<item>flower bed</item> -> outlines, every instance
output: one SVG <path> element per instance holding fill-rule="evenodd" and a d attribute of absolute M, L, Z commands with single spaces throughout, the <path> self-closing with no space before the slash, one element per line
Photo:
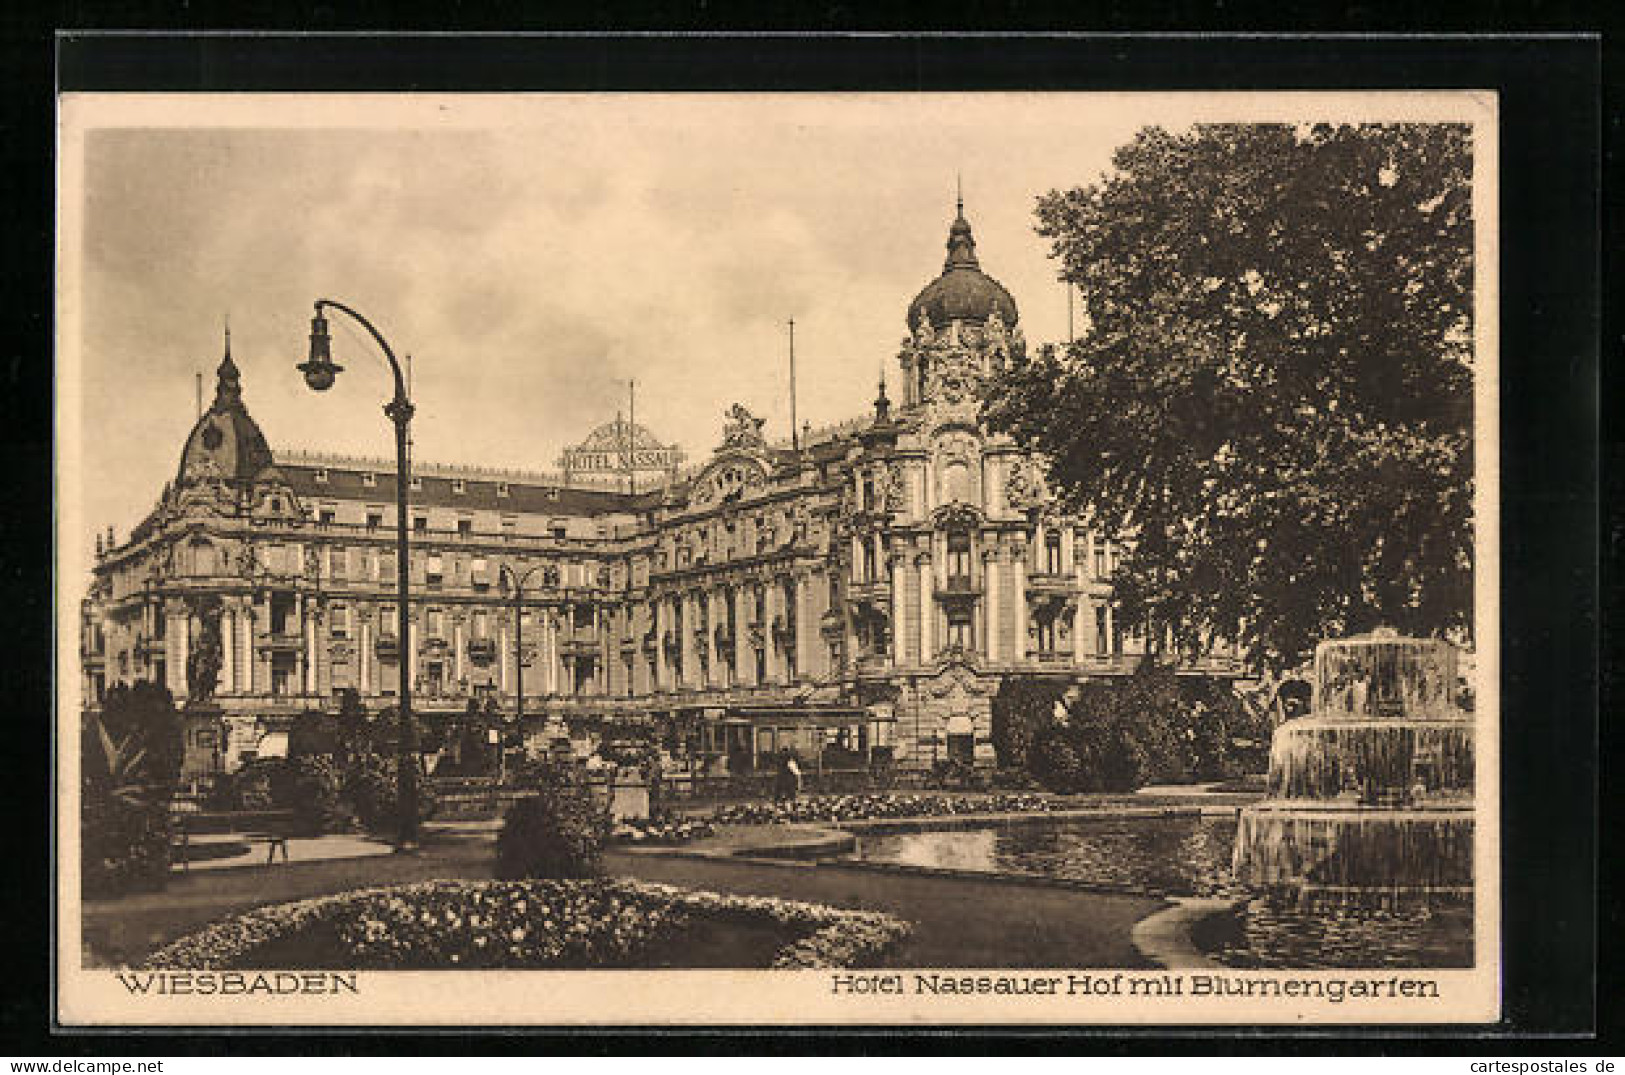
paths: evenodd
<path fill-rule="evenodd" d="M 817 796 L 786 802 L 737 804 L 720 808 L 711 817 L 718 824 L 759 824 L 841 822 L 901 818 L 1006 813 L 1034 813 L 1066 808 L 1066 804 L 1041 795 L 1022 793 L 999 793 L 985 796 L 946 795 L 877 794 Z"/>
<path fill-rule="evenodd" d="M 626 819 L 615 824 L 610 837 L 619 842 L 671 846 L 684 844 L 713 835 L 715 831 L 711 822 L 704 819 L 663 818 L 659 819 Z"/>
<path fill-rule="evenodd" d="M 909 924 L 888 915 L 771 898 L 726 895 L 634 881 L 597 879 L 561 881 L 439 881 L 342 893 L 261 908 L 215 924 L 157 950 L 142 963 L 149 969 L 231 969 L 284 966 L 314 969 L 303 954 L 319 953 L 320 966 L 362 970 L 645 967 L 697 920 L 777 925 L 795 939 L 774 953 L 773 968 L 796 969 L 868 965 L 908 934 Z"/>

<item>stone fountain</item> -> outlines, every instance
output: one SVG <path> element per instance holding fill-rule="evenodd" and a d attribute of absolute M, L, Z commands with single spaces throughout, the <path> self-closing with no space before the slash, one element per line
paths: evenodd
<path fill-rule="evenodd" d="M 1320 643 L 1315 654 L 1312 711 L 1277 728 L 1272 739 L 1266 799 L 1241 811 L 1232 866 L 1238 882 L 1310 905 L 1386 906 L 1464 899 L 1472 893 L 1474 817 L 1474 726 L 1457 699 L 1457 652 L 1448 641 L 1402 637 L 1391 630 L 1379 629 L 1368 635 Z"/>

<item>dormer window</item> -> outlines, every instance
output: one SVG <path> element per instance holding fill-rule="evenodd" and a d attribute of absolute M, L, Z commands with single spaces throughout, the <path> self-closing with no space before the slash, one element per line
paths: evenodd
<path fill-rule="evenodd" d="M 421 492 L 423 488 L 422 477 L 411 477 L 409 484 L 410 490 L 414 492 Z"/>
<path fill-rule="evenodd" d="M 454 479 L 452 482 L 452 490 L 454 494 L 466 494 L 466 482 L 462 479 Z"/>
<path fill-rule="evenodd" d="M 327 468 L 317 468 L 314 472 L 314 481 L 319 484 L 327 484 L 329 481 L 329 474 Z"/>
<path fill-rule="evenodd" d="M 496 484 L 496 495 L 504 499 L 510 495 L 509 485 L 505 482 L 500 482 Z"/>
<path fill-rule="evenodd" d="M 365 487 L 372 488 L 377 486 L 377 473 L 369 471 L 363 473 L 361 477 L 363 486 Z"/>

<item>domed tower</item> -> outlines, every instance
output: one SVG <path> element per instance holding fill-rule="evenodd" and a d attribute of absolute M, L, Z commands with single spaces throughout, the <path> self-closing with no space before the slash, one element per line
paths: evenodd
<path fill-rule="evenodd" d="M 950 407 L 974 407 L 976 391 L 983 377 L 1025 350 L 1016 303 L 1005 287 L 981 269 L 970 223 L 965 219 L 962 198 L 956 201 L 956 216 L 949 229 L 946 258 L 942 272 L 919 292 L 907 309 L 908 334 L 899 355 L 904 377 L 903 407 L 908 408 L 937 403 Z"/>
<path fill-rule="evenodd" d="M 186 441 L 167 507 L 185 513 L 232 514 L 242 507 L 258 510 L 263 499 L 276 515 L 291 509 L 295 501 L 263 434 L 243 402 L 240 374 L 232 356 L 228 329 L 222 361 L 217 368 L 217 386 L 213 403 L 198 419 Z M 268 499 L 266 495 L 272 489 L 276 494 Z"/>

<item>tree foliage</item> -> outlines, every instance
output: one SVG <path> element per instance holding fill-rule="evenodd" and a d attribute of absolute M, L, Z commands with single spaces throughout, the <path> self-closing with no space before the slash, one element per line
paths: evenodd
<path fill-rule="evenodd" d="M 1259 667 L 1291 666 L 1321 638 L 1386 624 L 1419 635 L 1469 627 L 1471 585 L 1472 239 L 1469 130 L 1453 125 L 1330 126 L 1217 125 L 1177 134 L 1150 127 L 1116 154 L 1114 171 L 1093 185 L 1041 197 L 1038 227 L 1084 302 L 1088 330 L 1066 348 L 1045 348 L 995 379 L 986 400 L 986 420 L 1048 456 L 1057 493 L 1109 536 L 1127 540 L 1113 590 L 1130 622 L 1149 623 L 1154 647 L 1167 629 L 1182 648 L 1198 649 L 1214 638 L 1236 640 Z"/>

